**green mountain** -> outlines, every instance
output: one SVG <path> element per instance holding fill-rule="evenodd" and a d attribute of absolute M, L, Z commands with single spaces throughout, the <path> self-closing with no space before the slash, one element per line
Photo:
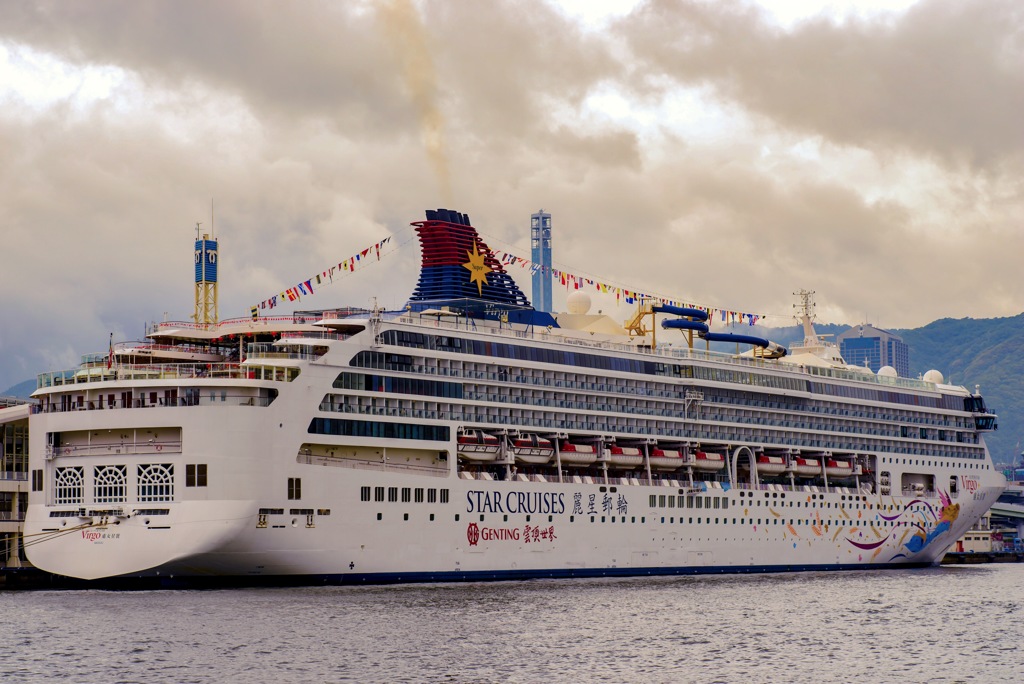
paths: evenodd
<path fill-rule="evenodd" d="M 0 396 L 20 398 L 24 399 L 29 398 L 31 394 L 35 391 L 37 382 L 35 379 L 25 381 L 13 386 L 2 392 L 0 392 Z"/>
<path fill-rule="evenodd" d="M 999 429 L 985 437 L 995 463 L 1017 462 L 1024 439 L 1024 329 L 1024 313 L 1013 317 L 990 319 L 942 319 L 915 330 L 892 331 L 902 337 L 908 346 L 911 373 L 915 376 L 932 368 L 940 370 L 952 384 L 963 385 L 973 391 L 978 384 L 988 406 L 999 415 Z"/>

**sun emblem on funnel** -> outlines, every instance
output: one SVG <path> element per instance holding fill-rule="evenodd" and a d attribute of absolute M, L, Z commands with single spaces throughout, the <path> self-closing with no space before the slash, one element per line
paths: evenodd
<path fill-rule="evenodd" d="M 468 261 L 462 265 L 470 271 L 470 281 L 477 283 L 480 296 L 482 296 L 482 286 L 487 283 L 486 275 L 493 270 L 485 264 L 486 254 L 478 252 L 477 243 L 474 243 L 472 252 L 467 251 Z"/>

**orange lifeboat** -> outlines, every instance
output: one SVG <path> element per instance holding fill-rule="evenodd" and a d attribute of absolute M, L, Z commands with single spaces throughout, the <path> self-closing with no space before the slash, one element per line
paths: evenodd
<path fill-rule="evenodd" d="M 495 461 L 498 456 L 500 449 L 500 443 L 497 437 L 480 430 L 464 430 L 457 436 L 457 450 L 460 457 L 467 460 L 485 462 Z"/>
<path fill-rule="evenodd" d="M 643 456 L 639 448 L 631 447 L 610 446 L 609 449 L 609 460 L 611 465 L 620 468 L 634 468 L 643 464 Z"/>
<path fill-rule="evenodd" d="M 807 477 L 820 476 L 822 471 L 820 460 L 811 458 L 798 458 L 793 459 L 793 472 L 798 476 Z"/>
<path fill-rule="evenodd" d="M 762 453 L 757 455 L 756 460 L 756 464 L 757 472 L 762 475 L 778 475 L 784 473 L 786 469 L 785 459 L 780 456 L 770 456 Z"/>
<path fill-rule="evenodd" d="M 834 459 L 826 459 L 825 472 L 828 477 L 840 479 L 850 477 L 853 473 L 853 465 L 851 461 Z"/>
<path fill-rule="evenodd" d="M 564 442 L 561 447 L 560 452 L 561 465 L 576 466 L 588 466 L 593 464 L 597 458 L 597 454 L 595 448 L 591 445 L 575 444 L 568 442 Z"/>
<path fill-rule="evenodd" d="M 528 464 L 538 465 L 547 464 L 554 452 L 554 446 L 551 440 L 533 434 L 529 434 L 513 439 L 511 449 L 517 461 Z"/>
<path fill-rule="evenodd" d="M 705 472 L 716 472 L 722 470 L 725 465 L 724 455 L 714 452 L 707 452 L 697 451 L 694 455 L 693 467 L 697 470 Z"/>
<path fill-rule="evenodd" d="M 682 466 L 684 462 L 681 452 L 677 450 L 666 450 L 658 448 L 652 448 L 649 459 L 651 468 L 656 470 L 665 471 L 675 470 Z"/>

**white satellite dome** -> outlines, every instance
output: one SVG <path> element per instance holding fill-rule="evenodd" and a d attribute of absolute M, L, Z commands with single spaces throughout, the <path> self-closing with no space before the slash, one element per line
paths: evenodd
<path fill-rule="evenodd" d="M 881 367 L 878 372 L 877 375 L 885 377 L 890 377 L 894 378 L 898 376 L 896 369 L 891 366 L 887 365 Z"/>
<path fill-rule="evenodd" d="M 584 292 L 579 291 L 575 291 L 567 297 L 567 311 L 571 314 L 587 314 L 591 306 L 591 299 L 589 295 Z"/>
<path fill-rule="evenodd" d="M 923 377 L 924 381 L 933 383 L 938 384 L 943 383 L 944 379 L 943 375 L 940 371 L 933 369 L 926 371 Z"/>

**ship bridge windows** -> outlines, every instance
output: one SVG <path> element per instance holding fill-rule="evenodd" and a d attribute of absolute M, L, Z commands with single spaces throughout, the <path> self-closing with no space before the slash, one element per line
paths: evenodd
<path fill-rule="evenodd" d="M 979 395 L 971 395 L 963 398 L 963 407 L 964 411 L 974 413 L 985 413 L 987 412 L 984 398 Z"/>

